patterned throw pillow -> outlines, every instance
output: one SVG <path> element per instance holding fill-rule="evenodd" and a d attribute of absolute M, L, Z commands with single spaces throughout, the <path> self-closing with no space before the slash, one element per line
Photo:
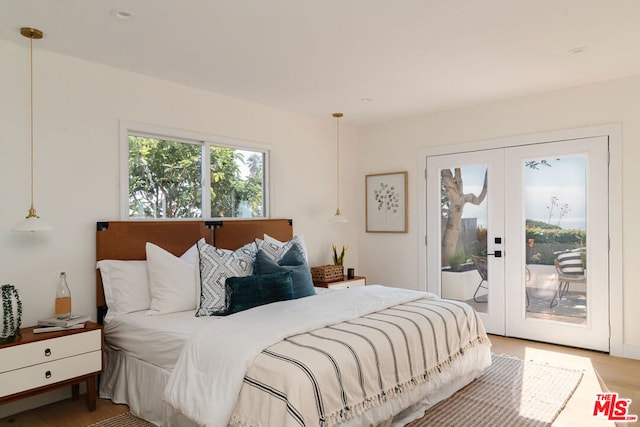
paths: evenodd
<path fill-rule="evenodd" d="M 200 241 L 198 247 L 200 258 L 200 277 L 201 283 L 200 304 L 196 312 L 196 316 L 224 315 L 227 310 L 225 294 L 225 282 L 227 278 L 253 275 L 253 263 L 257 250 L 254 243 L 250 243 L 234 251 L 218 248 Z"/>
<path fill-rule="evenodd" d="M 579 275 L 584 274 L 584 268 L 581 253 L 577 251 L 566 251 L 560 253 L 556 255 L 560 271 L 564 274 L 572 274 Z"/>
<path fill-rule="evenodd" d="M 258 238 L 254 239 L 258 250 L 263 250 L 270 259 L 278 261 L 294 246 L 301 252 L 307 262 L 307 255 L 306 246 L 302 235 L 297 235 L 287 242 L 281 242 L 266 234 L 264 236 L 264 240 Z"/>

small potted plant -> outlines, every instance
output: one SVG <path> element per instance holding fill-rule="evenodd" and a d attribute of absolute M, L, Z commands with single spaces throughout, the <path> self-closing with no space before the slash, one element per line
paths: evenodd
<path fill-rule="evenodd" d="M 0 344 L 11 342 L 20 336 L 20 332 L 22 312 L 22 304 L 17 290 L 13 285 L 7 284 L 1 287 L 2 310 L 0 313 Z"/>
<path fill-rule="evenodd" d="M 334 265 L 338 265 L 343 266 L 344 262 L 345 253 L 347 248 L 343 245 L 338 253 L 338 248 L 334 245 L 332 245 L 333 253 L 333 261 Z"/>
<path fill-rule="evenodd" d="M 453 255 L 452 254 L 449 258 L 450 270 L 453 272 L 458 272 L 462 271 L 464 262 L 466 261 L 466 256 L 464 250 L 456 250 Z"/>

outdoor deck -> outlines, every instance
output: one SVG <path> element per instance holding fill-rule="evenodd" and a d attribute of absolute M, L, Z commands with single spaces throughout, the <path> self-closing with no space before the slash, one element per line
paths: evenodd
<path fill-rule="evenodd" d="M 544 319 L 568 323 L 581 324 L 586 324 L 587 305 L 586 290 L 586 284 L 570 284 L 568 293 L 562 297 L 559 303 L 553 307 L 549 307 L 556 293 L 558 284 L 555 267 L 546 265 L 529 265 L 530 276 L 527 282 L 527 292 L 529 299 L 529 303 L 527 307 L 527 317 Z M 478 303 L 469 298 L 466 302 L 479 312 L 487 312 L 487 303 Z M 486 295 L 478 297 L 478 300 L 486 299 Z"/>

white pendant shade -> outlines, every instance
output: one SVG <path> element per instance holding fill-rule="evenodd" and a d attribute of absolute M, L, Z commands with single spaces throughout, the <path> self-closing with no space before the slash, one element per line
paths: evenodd
<path fill-rule="evenodd" d="M 329 220 L 329 222 L 336 223 L 344 223 L 348 222 L 348 219 L 341 214 L 339 210 L 337 210 L 334 216 L 332 216 Z"/>
<path fill-rule="evenodd" d="M 46 231 L 51 230 L 54 228 L 48 224 L 39 217 L 37 216 L 28 216 L 21 222 L 12 227 L 12 231 L 32 232 L 39 231 Z"/>

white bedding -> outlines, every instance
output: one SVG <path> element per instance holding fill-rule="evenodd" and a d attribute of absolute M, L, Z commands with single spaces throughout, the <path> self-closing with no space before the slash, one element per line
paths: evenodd
<path fill-rule="evenodd" d="M 148 316 L 145 310 L 117 316 L 104 324 L 105 335 L 108 339 L 108 346 L 114 350 L 123 352 L 133 357 L 167 369 L 173 368 L 186 342 L 203 323 L 216 321 L 222 318 L 216 316 L 204 317 L 195 317 L 195 310 L 179 312 L 157 316 Z M 315 288 L 317 294 L 340 291 L 323 288 Z"/>
<path fill-rule="evenodd" d="M 167 369 L 173 368 L 185 344 L 201 325 L 217 321 L 219 317 L 195 317 L 195 310 L 186 311 L 156 316 L 150 316 L 141 311 L 127 314 L 114 319 L 104 325 L 105 334 L 109 347 L 115 350 L 122 351 L 133 357 Z"/>
<path fill-rule="evenodd" d="M 230 397 L 224 410 L 212 416 L 230 418 L 238 391 L 230 391 L 240 387 L 246 365 L 254 357 L 246 355 L 244 363 L 230 363 L 226 366 L 236 366 L 235 375 L 225 376 L 212 389 L 206 384 L 194 385 L 190 374 L 186 382 L 177 381 L 184 374 L 182 362 L 173 369 L 175 362 L 186 343 L 192 343 L 186 348 L 203 346 L 193 344 L 192 335 L 207 334 L 199 331 L 204 324 L 213 324 L 214 335 L 227 340 L 225 344 L 217 339 L 208 339 L 213 347 L 232 344 L 246 334 L 248 325 L 265 325 L 258 334 L 261 343 L 248 354 L 254 353 L 278 340 L 278 336 L 317 327 L 381 309 L 386 306 L 425 295 L 393 288 L 384 288 L 384 295 L 373 298 L 369 303 L 363 304 L 358 292 L 333 291 L 319 292 L 318 296 L 298 300 L 296 304 L 289 302 L 272 304 L 224 318 L 195 318 L 192 311 L 152 317 L 139 313 L 133 313 L 105 325 L 107 352 L 106 368 L 101 385 L 100 395 L 129 405 L 132 412 L 158 425 L 192 425 L 179 417 L 171 407 L 161 402 L 164 389 L 169 399 L 174 399 L 176 393 L 184 393 L 184 397 L 205 403 L 204 407 L 217 407 L 219 402 L 200 397 L 217 387 Z M 488 347 L 480 346 L 467 350 L 463 357 L 451 363 L 450 369 L 436 375 L 428 382 L 358 417 L 345 422 L 345 426 L 373 425 L 383 421 L 392 426 L 391 419 L 402 408 L 412 406 L 400 416 L 400 425 L 421 415 L 424 410 L 472 380 L 491 362 Z M 273 322 L 281 322 L 288 326 L 271 336 L 263 336 L 262 331 L 279 329 L 270 322 L 264 322 L 264 313 L 287 311 L 287 315 Z M 308 318 L 312 307 L 326 307 L 328 311 L 309 320 L 304 328 L 299 320 Z M 214 422 L 198 419 L 202 425 L 226 425 L 226 421 Z M 173 400 L 171 404 L 181 407 L 180 411 L 194 417 L 181 403 Z M 337 316 L 330 323 L 325 318 L 330 312 Z M 193 355 L 186 351 L 181 359 L 190 359 Z M 239 375 L 240 385 L 232 385 L 224 381 L 237 381 Z M 326 297 L 325 295 L 337 294 L 341 297 Z M 236 361 L 237 354 L 228 359 Z"/>

